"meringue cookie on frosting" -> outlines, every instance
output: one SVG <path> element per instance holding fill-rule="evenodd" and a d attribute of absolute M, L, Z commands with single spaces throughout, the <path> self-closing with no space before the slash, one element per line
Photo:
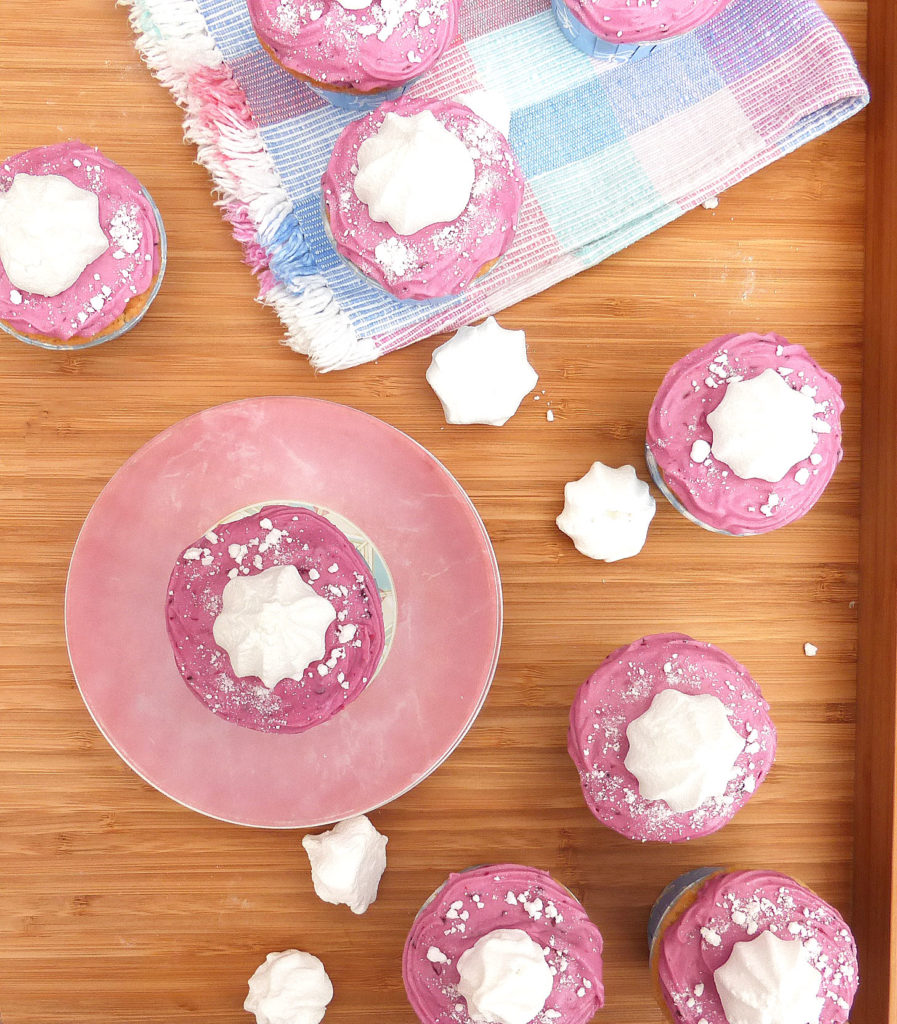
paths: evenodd
<path fill-rule="evenodd" d="M 450 424 L 483 424 L 501 426 L 516 412 L 525 396 L 532 391 L 538 380 L 538 374 L 527 360 L 525 332 L 503 329 L 492 316 L 480 324 L 462 328 L 450 339 L 434 350 L 426 378 L 442 404 L 446 420 Z"/>
<path fill-rule="evenodd" d="M 109 242 L 100 224 L 98 196 L 94 193 L 78 187 L 66 177 L 56 174 L 36 175 L 17 173 L 6 193 L 0 193 L 0 260 L 11 284 L 19 289 L 47 297 L 54 297 L 72 286 L 88 266 L 108 249 Z"/>
<path fill-rule="evenodd" d="M 386 866 L 386 853 L 387 837 L 379 833 L 364 814 L 339 822 L 332 830 L 316 835 L 306 835 L 301 841 L 310 861 L 315 892 L 322 901 L 334 904 L 346 904 L 353 913 L 362 915 L 376 899 L 379 883 Z"/>
<path fill-rule="evenodd" d="M 271 952 L 249 979 L 249 993 L 244 1002 L 244 1009 L 255 1014 L 257 1024 L 319 1024 L 325 1015 L 326 1007 L 333 998 L 333 987 L 321 961 L 309 953 L 291 949 L 281 952 Z"/>
<path fill-rule="evenodd" d="M 565 507 L 556 520 L 559 529 L 570 537 L 578 551 L 593 559 L 612 562 L 638 554 L 644 545 L 649 525 L 656 511 L 656 503 L 646 483 L 638 479 L 634 466 L 628 465 L 615 469 L 596 461 L 582 478 L 565 484 Z"/>
<path fill-rule="evenodd" d="M 462 103 L 498 130 L 507 138 L 510 130 L 511 110 L 509 105 L 503 94 L 495 90 L 480 89 L 470 93 L 460 94 L 456 97 L 457 102 Z"/>
<path fill-rule="evenodd" d="M 790 387 L 779 373 L 770 367 L 754 378 L 729 382 L 722 400 L 706 418 L 714 436 L 710 450 L 715 458 L 725 463 L 742 479 L 760 479 L 774 483 L 780 481 L 793 466 L 809 457 L 817 443 L 814 397 Z"/>
<path fill-rule="evenodd" d="M 331 603 L 302 580 L 296 565 L 278 565 L 249 576 L 237 576 L 227 582 L 222 594 L 222 610 L 213 622 L 213 635 L 216 643 L 228 653 L 235 673 L 240 677 L 257 676 L 268 689 L 273 689 L 282 678 L 299 679 L 312 662 L 322 659 L 326 651 L 326 631 L 337 615 Z"/>
<path fill-rule="evenodd" d="M 379 129 L 363 141 L 358 150 L 354 189 L 358 199 L 367 205 L 371 219 L 376 222 L 386 222 L 399 235 L 407 236 L 438 223 L 453 221 L 463 212 L 469 201 L 475 175 L 474 161 L 463 142 L 440 124 L 429 109 L 409 116 L 387 112 Z"/>
<path fill-rule="evenodd" d="M 630 750 L 624 760 L 625 767 L 638 781 L 640 795 L 649 800 L 662 800 L 676 813 L 695 810 L 711 798 L 723 796 L 733 775 L 736 762 L 746 743 L 730 724 L 724 704 L 713 694 L 686 694 L 674 689 L 667 689 L 657 694 L 646 711 L 628 725 L 626 732 Z"/>
<path fill-rule="evenodd" d="M 465 1000 L 471 1019 L 496 1024 L 529 1024 L 543 1009 L 553 986 L 553 975 L 542 948 L 522 929 L 496 929 L 479 938 L 472 946 L 461 954 L 457 964 L 459 976 L 458 991 Z"/>
<path fill-rule="evenodd" d="M 767 930 L 752 940 L 736 942 L 727 961 L 714 971 L 714 980 L 728 1024 L 784 1024 L 792 1022 L 804 1024 L 819 1024 L 825 999 L 819 993 L 823 986 L 823 976 L 812 963 L 809 954 L 799 939 L 782 939 Z"/>

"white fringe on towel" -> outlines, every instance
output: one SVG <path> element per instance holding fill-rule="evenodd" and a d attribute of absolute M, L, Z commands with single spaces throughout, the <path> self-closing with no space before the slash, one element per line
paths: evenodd
<path fill-rule="evenodd" d="M 117 0 L 129 9 L 129 20 L 137 37 L 136 48 L 158 79 L 185 111 L 184 137 L 198 146 L 198 160 L 210 172 L 227 218 L 233 224 L 235 237 L 244 245 L 247 261 L 260 276 L 262 285 L 259 301 L 273 308 L 286 328 L 285 343 L 293 350 L 308 355 L 314 368 L 324 371 L 348 367 L 371 360 L 376 350 L 372 340 L 359 338 L 347 315 L 340 309 L 326 280 L 319 274 L 293 276 L 286 282 L 269 271 L 272 256 L 264 243 L 277 235 L 286 217 L 293 217 L 293 207 L 245 104 L 245 98 L 213 40 L 195 0 Z"/>

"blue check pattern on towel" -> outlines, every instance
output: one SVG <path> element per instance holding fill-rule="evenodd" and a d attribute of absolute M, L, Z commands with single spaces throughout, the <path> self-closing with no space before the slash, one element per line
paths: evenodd
<path fill-rule="evenodd" d="M 528 182 L 515 244 L 496 268 L 462 297 L 421 303 L 396 300 L 365 281 L 338 257 L 324 234 L 319 182 L 336 136 L 354 115 L 330 106 L 280 67 L 260 47 L 242 0 L 195 0 L 209 32 L 244 94 L 266 149 L 291 200 L 302 244 L 290 246 L 291 258 L 269 261 L 276 278 L 299 298 L 307 274 L 324 277 L 350 329 L 337 344 L 333 332 L 315 330 L 315 311 L 297 313 L 313 361 L 325 368 L 353 365 L 442 330 L 452 329 L 502 309 L 604 259 L 851 116 L 868 102 L 868 93 L 844 40 L 813 0 L 738 0 L 703 28 L 660 46 L 648 60 L 607 68 L 574 48 L 563 37 L 547 0 L 466 0 L 458 38 L 437 66 L 413 87 L 412 94 L 448 98 L 482 88 L 500 91 L 513 109 L 509 138 Z"/>

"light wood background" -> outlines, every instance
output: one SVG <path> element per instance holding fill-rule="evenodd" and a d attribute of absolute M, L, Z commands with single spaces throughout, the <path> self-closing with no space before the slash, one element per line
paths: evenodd
<path fill-rule="evenodd" d="M 123 339 L 84 353 L 56 354 L 0 337 L 0 956 L 0 1005 L 6 1024 L 240 1023 L 247 978 L 269 951 L 298 946 L 322 957 L 337 990 L 326 1021 L 412 1023 L 400 976 L 401 944 L 418 905 L 451 870 L 504 858 L 547 868 L 579 895 L 606 939 L 607 1024 L 655 1024 L 661 1017 L 650 996 L 643 938 L 648 909 L 662 886 L 680 871 L 705 863 L 768 866 L 793 873 L 851 915 L 864 197 L 864 116 L 854 120 L 726 193 L 715 211 L 699 209 L 610 261 L 504 313 L 503 325 L 525 329 L 540 388 L 503 429 L 447 426 L 423 376 L 436 338 L 351 371 L 319 376 L 282 345 L 274 313 L 254 303 L 255 285 L 210 198 L 210 181 L 182 140 L 179 111 L 136 56 L 124 11 L 106 0 L 3 0 L 0 22 L 0 155 L 76 136 L 96 145 L 137 174 L 157 199 L 168 229 L 171 255 L 164 287 L 145 323 Z M 101 737 L 81 701 L 67 662 L 62 611 L 67 564 L 80 525 L 105 482 L 129 455 L 162 429 L 196 410 L 234 399 L 269 394 L 309 395 L 354 405 L 405 430 L 445 463 L 471 495 L 492 537 L 504 582 L 506 628 L 498 672 L 485 708 L 455 755 L 418 788 L 371 816 L 390 841 L 380 900 L 361 918 L 316 900 L 298 833 L 251 830 L 207 820 L 159 795 L 126 767 Z M 722 332 L 771 329 L 807 346 L 842 382 L 846 398 L 844 463 L 815 511 L 802 522 L 764 537 L 736 540 L 701 532 L 660 500 L 647 545 L 638 558 L 607 566 L 582 558 L 554 525 L 565 481 L 580 476 L 593 460 L 642 465 L 643 428 L 654 390 L 674 359 Z M 767 782 L 731 825 L 713 837 L 682 846 L 634 845 L 597 824 L 586 811 L 565 746 L 567 710 L 575 689 L 612 648 L 648 632 L 677 629 L 720 645 L 751 668 L 771 703 L 780 738 L 778 760 Z M 824 0 L 823 5 L 864 60 L 865 2 Z M 804 657 L 804 641 L 819 645 L 817 658 Z"/>

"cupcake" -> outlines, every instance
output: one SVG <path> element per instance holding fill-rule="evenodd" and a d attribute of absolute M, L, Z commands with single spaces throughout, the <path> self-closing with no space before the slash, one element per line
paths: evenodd
<path fill-rule="evenodd" d="M 819 499 L 842 457 L 840 415 L 844 407 L 838 382 L 818 365 L 802 347 L 774 334 L 725 335 L 680 359 L 667 373 L 650 410 L 645 451 L 649 468 L 658 487 L 682 514 L 709 530 L 730 535 L 748 535 L 767 532 L 802 518 Z"/>
<path fill-rule="evenodd" d="M 604 1003 L 602 976 L 602 936 L 578 901 L 544 871 L 513 864 L 481 866 L 449 877 L 418 913 L 404 946 L 403 977 L 410 1004 L 423 1024 L 468 1024 L 485 1020 L 507 1024 L 550 1021 L 554 1024 L 585 1024 Z"/>
<path fill-rule="evenodd" d="M 857 954 L 852 934 L 836 909 L 786 875 L 770 871 L 734 871 L 710 868 L 684 874 L 663 891 L 652 912 L 649 929 L 652 971 L 662 1007 L 673 1024 L 768 1024 L 783 1021 L 805 1024 L 842 1024 L 847 1020 L 858 984 Z"/>
<path fill-rule="evenodd" d="M 0 327 L 19 339 L 45 348 L 66 349 L 87 348 L 123 334 L 142 318 L 159 289 L 165 264 L 165 234 L 156 205 L 135 177 L 88 145 L 73 141 L 27 150 L 0 163 Z"/>
<path fill-rule="evenodd" d="M 571 707 L 567 749 L 579 773 L 585 803 L 598 820 L 627 838 L 648 841 L 679 842 L 710 834 L 724 826 L 750 798 L 769 771 L 776 751 L 776 732 L 760 689 L 745 668 L 720 649 L 678 633 L 650 635 L 611 653 L 580 688 Z"/>
<path fill-rule="evenodd" d="M 434 65 L 455 36 L 460 0 L 403 0 L 402 4 L 385 0 L 248 0 L 249 15 L 259 40 L 272 57 L 334 105 L 355 110 L 374 109 L 381 101 L 399 97 L 411 83 Z"/>
<path fill-rule="evenodd" d="M 585 53 L 612 64 L 647 58 L 662 42 L 682 35 L 704 24 L 724 9 L 731 0 L 623 0 L 551 0 L 559 27 L 568 40 Z"/>
<path fill-rule="evenodd" d="M 166 611 L 168 633 L 179 673 L 196 697 L 215 714 L 235 724 L 263 732 L 298 733 L 332 718 L 362 693 L 377 671 L 384 647 L 384 628 L 380 597 L 369 567 L 345 534 L 326 519 L 305 507 L 270 505 L 255 513 L 215 527 L 180 553 L 170 577 Z"/>
<path fill-rule="evenodd" d="M 425 299 L 457 294 L 488 271 L 512 243 L 524 190 L 524 178 L 505 136 L 470 108 L 457 102 L 416 98 L 384 103 L 374 112 L 348 125 L 338 138 L 322 181 L 325 222 L 336 250 L 368 280 L 402 299 Z"/>

